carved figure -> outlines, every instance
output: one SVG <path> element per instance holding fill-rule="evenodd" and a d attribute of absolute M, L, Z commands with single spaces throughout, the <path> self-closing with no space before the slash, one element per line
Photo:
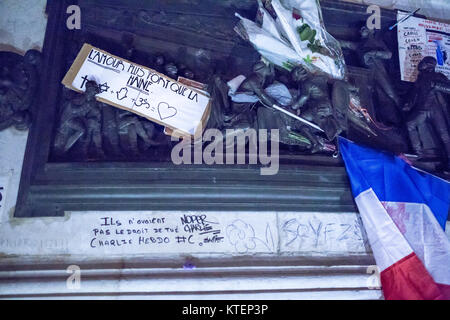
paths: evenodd
<path fill-rule="evenodd" d="M 93 81 L 86 82 L 86 89 L 85 93 L 76 95 L 75 97 L 68 100 L 63 107 L 59 126 L 56 135 L 54 144 L 55 150 L 59 155 L 65 153 L 70 149 L 84 136 L 85 153 L 92 141 L 99 153 L 102 153 L 102 143 L 100 127 L 101 115 L 95 96 L 100 92 L 98 85 Z"/>
<path fill-rule="evenodd" d="M 410 140 L 413 149 L 420 157 L 425 158 L 430 154 L 430 147 L 433 137 L 437 137 L 446 154 L 448 169 L 450 162 L 450 133 L 449 128 L 448 99 L 443 95 L 450 94 L 450 82 L 444 74 L 435 71 L 437 63 L 436 59 L 432 57 L 425 57 L 418 65 L 419 74 L 412 91 L 410 101 L 405 104 L 404 111 L 409 111 L 406 122 Z"/>
<path fill-rule="evenodd" d="M 277 103 L 263 90 L 274 81 L 275 75 L 274 66 L 271 64 L 266 65 L 264 62 L 257 62 L 253 67 L 253 73 L 243 82 L 239 88 L 239 91 L 253 93 L 259 98 L 260 102 L 267 106 L 271 106 Z"/>
<path fill-rule="evenodd" d="M 30 110 L 34 101 L 38 89 L 39 81 L 39 73 L 41 61 L 41 54 L 35 50 L 30 50 L 22 57 L 14 53 L 8 52 L 1 52 L 0 63 L 0 130 L 13 126 L 19 130 L 27 130 L 31 123 L 31 119 Z"/>
<path fill-rule="evenodd" d="M 333 99 L 336 105 L 334 108 L 331 102 L 327 77 L 323 76 L 313 76 L 304 67 L 300 66 L 293 69 L 291 73 L 292 80 L 300 87 L 298 89 L 301 93 L 297 100 L 291 107 L 295 111 L 305 119 L 318 125 L 324 132 L 328 140 L 332 141 L 342 132 L 347 129 L 347 109 L 349 105 L 349 91 L 342 82 L 335 82 L 333 85 Z M 303 124 L 301 131 L 311 142 L 311 152 L 313 153 L 323 149 L 323 144 L 316 134 L 314 129 Z"/>
<path fill-rule="evenodd" d="M 116 120 L 122 149 L 134 156 L 138 156 L 140 153 L 138 138 L 142 138 L 142 148 L 144 152 L 151 147 L 161 145 L 167 143 L 167 140 L 160 136 L 154 140 L 153 137 L 155 133 L 155 125 L 151 122 L 125 110 L 117 109 L 116 114 Z"/>
<path fill-rule="evenodd" d="M 384 61 L 392 59 L 392 53 L 381 38 L 381 34 L 369 29 L 365 26 L 360 29 L 361 39 L 361 43 L 356 43 L 348 41 L 341 41 L 341 46 L 355 51 L 362 65 L 370 70 L 374 83 L 373 89 L 379 101 L 375 109 L 376 114 L 380 121 L 388 125 L 400 125 L 402 121 L 400 111 L 401 105 L 401 101 L 395 90 L 385 66 Z"/>
<path fill-rule="evenodd" d="M 116 108 L 103 103 L 99 103 L 102 114 L 102 127 L 103 143 L 105 150 L 115 156 L 119 156 L 122 154 L 120 146 L 119 133 L 117 124 L 116 119 Z"/>

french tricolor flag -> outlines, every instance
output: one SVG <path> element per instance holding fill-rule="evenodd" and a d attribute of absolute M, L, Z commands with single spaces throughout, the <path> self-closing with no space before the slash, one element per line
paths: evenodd
<path fill-rule="evenodd" d="M 444 231 L 449 209 L 450 183 L 431 175 L 423 173 L 413 168 L 402 159 L 393 155 L 358 145 L 341 137 L 339 143 L 341 151 L 351 183 L 352 189 L 377 265 L 380 270 L 381 284 L 385 299 L 392 300 L 427 300 L 450 299 L 450 242 Z"/>

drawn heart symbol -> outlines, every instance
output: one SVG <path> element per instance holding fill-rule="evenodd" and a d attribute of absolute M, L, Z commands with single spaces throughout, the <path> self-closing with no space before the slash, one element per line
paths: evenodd
<path fill-rule="evenodd" d="M 160 102 L 158 106 L 158 112 L 161 120 L 164 120 L 173 117 L 177 114 L 177 109 L 171 106 L 168 103 L 164 102 Z"/>

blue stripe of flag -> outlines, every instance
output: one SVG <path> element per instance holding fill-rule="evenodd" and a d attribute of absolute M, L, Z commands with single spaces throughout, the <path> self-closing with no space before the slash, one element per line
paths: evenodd
<path fill-rule="evenodd" d="M 358 196 L 362 192 L 372 188 L 380 201 L 393 202 L 424 203 L 429 207 L 444 230 L 448 215 L 450 199 L 450 183 L 445 181 L 430 174 L 420 172 L 413 168 L 402 159 L 389 153 L 358 145 L 344 138 L 339 137 L 339 142 L 341 153 L 344 160 L 351 185 L 354 197 Z"/>

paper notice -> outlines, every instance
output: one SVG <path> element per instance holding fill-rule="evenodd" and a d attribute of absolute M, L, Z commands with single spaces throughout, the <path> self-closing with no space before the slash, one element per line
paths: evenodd
<path fill-rule="evenodd" d="M 62 82 L 66 86 L 77 91 L 84 91 L 86 82 L 93 79 L 100 87 L 101 92 L 97 96 L 97 100 L 111 105 L 120 108 L 130 111 L 169 128 L 178 136 L 187 135 L 192 136 L 200 130 L 208 119 L 210 98 L 195 88 L 188 86 L 146 67 L 135 64 L 96 48 L 85 43 L 75 61 Z"/>
<path fill-rule="evenodd" d="M 418 73 L 417 66 L 422 59 L 427 56 L 433 56 L 438 62 L 436 71 L 441 72 L 450 78 L 450 24 L 447 24 L 415 17 L 411 17 L 398 25 L 398 36 L 401 77 L 402 81 L 414 82 L 417 78 Z M 400 20 L 405 17 L 407 13 L 399 11 L 397 20 Z"/>

